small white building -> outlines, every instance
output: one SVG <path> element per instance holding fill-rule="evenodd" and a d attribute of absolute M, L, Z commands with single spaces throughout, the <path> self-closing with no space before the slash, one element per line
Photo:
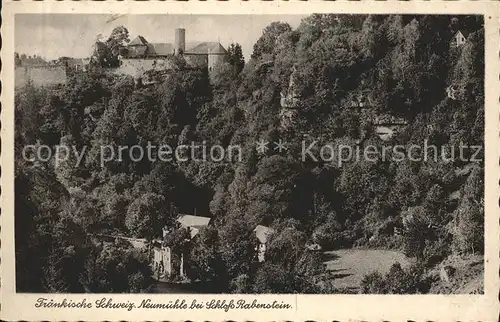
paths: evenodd
<path fill-rule="evenodd" d="M 211 218 L 207 217 L 191 215 L 181 215 L 176 221 L 183 227 L 188 229 L 190 233 L 190 238 L 192 239 L 198 234 L 200 229 L 209 225 Z M 185 276 L 185 265 L 184 254 L 181 254 L 180 263 L 180 276 Z"/>
<path fill-rule="evenodd" d="M 468 33 L 464 31 L 460 31 L 459 29 L 453 37 L 452 42 L 452 47 L 459 47 L 466 43 L 467 37 L 468 37 Z"/>
<path fill-rule="evenodd" d="M 181 225 L 183 227 L 189 229 L 191 237 L 192 238 L 194 238 L 202 227 L 207 227 L 210 222 L 211 218 L 210 217 L 206 217 L 191 215 L 181 215 L 177 220 Z"/>
<path fill-rule="evenodd" d="M 376 133 L 379 137 L 381 139 L 385 141 L 389 140 L 401 130 L 408 125 L 408 121 L 405 119 L 400 117 L 396 117 L 388 114 L 377 115 L 373 121 L 374 128 Z"/>
<path fill-rule="evenodd" d="M 171 251 L 170 247 L 165 246 L 160 243 L 162 242 L 155 242 L 153 249 L 153 272 L 157 273 L 159 278 L 164 278 L 172 273 L 172 264 Z"/>
<path fill-rule="evenodd" d="M 171 248 L 163 244 L 163 240 L 155 240 L 153 243 L 152 253 L 153 251 L 153 258 L 152 267 L 154 272 L 158 279 L 162 279 L 173 273 L 172 252 Z M 189 215 L 181 215 L 176 221 L 183 227 L 189 229 L 191 239 L 197 235 L 201 227 L 207 226 L 212 218 Z M 184 255 L 180 253 L 180 265 L 179 274 L 181 277 L 185 275 L 184 264 Z M 163 239 L 172 231 L 166 225 L 162 230 Z"/>
<path fill-rule="evenodd" d="M 265 254 L 267 247 L 268 238 L 274 231 L 274 230 L 268 227 L 260 225 L 258 225 L 254 230 L 256 236 L 259 241 L 259 246 L 255 249 L 258 253 L 258 258 L 259 262 L 263 262 L 265 259 Z"/>

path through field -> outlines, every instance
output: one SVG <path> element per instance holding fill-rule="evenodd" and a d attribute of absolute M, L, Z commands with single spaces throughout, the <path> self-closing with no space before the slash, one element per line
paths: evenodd
<path fill-rule="evenodd" d="M 362 280 L 365 275 L 375 271 L 386 274 L 394 263 L 399 262 L 403 268 L 411 264 L 404 254 L 395 251 L 379 250 L 345 249 L 324 252 L 325 262 L 327 269 L 335 279 L 334 283 L 336 287 L 354 290 L 358 289 Z"/>

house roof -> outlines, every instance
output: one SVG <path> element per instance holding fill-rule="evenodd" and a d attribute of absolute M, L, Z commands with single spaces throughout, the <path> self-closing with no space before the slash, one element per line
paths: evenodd
<path fill-rule="evenodd" d="M 189 45 L 188 49 L 186 49 L 185 53 L 188 54 L 227 54 L 227 52 L 225 48 L 218 42 L 202 42 L 200 43 L 193 43 Z"/>
<path fill-rule="evenodd" d="M 211 219 L 212 218 L 190 215 L 181 215 L 177 220 L 182 226 L 187 227 L 194 227 L 196 228 L 206 226 L 208 225 Z"/>
<path fill-rule="evenodd" d="M 376 125 L 407 125 L 408 121 L 403 118 L 399 117 L 397 117 L 387 114 L 383 114 L 378 116 L 377 116 L 374 121 L 375 126 Z"/>
<path fill-rule="evenodd" d="M 199 229 L 194 227 L 189 227 L 190 235 L 191 239 L 195 237 L 199 232 Z"/>
<path fill-rule="evenodd" d="M 462 34 L 466 39 L 468 37 L 470 33 L 468 31 L 464 30 L 458 30 L 455 35 L 455 38 L 458 34 Z"/>
<path fill-rule="evenodd" d="M 139 35 L 133 39 L 133 40 L 128 43 L 129 46 L 142 45 L 146 45 L 148 44 L 147 40 L 143 37 Z"/>
<path fill-rule="evenodd" d="M 257 238 L 258 238 L 259 242 L 263 244 L 267 243 L 267 239 L 270 234 L 274 232 L 274 230 L 268 227 L 260 225 L 258 225 L 254 230 L 255 233 Z"/>

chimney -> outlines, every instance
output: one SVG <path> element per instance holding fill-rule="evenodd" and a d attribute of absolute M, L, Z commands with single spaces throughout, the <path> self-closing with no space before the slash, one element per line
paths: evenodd
<path fill-rule="evenodd" d="M 176 29 L 175 30 L 174 50 L 174 54 L 178 55 L 184 53 L 185 49 L 185 29 L 181 28 L 178 28 Z"/>

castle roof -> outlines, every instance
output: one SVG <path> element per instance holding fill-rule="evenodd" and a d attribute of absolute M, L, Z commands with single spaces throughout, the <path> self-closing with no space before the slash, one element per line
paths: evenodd
<path fill-rule="evenodd" d="M 174 45 L 171 43 L 149 43 L 143 36 L 137 35 L 133 40 L 129 42 L 127 46 L 147 46 L 147 50 L 146 52 L 147 56 L 163 56 L 172 55 L 174 52 Z M 226 49 L 218 42 L 197 42 L 193 43 L 188 43 L 186 47 L 188 47 L 184 54 L 227 54 Z"/>
<path fill-rule="evenodd" d="M 130 46 L 142 45 L 146 45 L 148 44 L 147 40 L 143 37 L 139 35 L 127 44 Z"/>
<path fill-rule="evenodd" d="M 146 46 L 147 48 L 145 54 L 148 56 L 163 56 L 172 55 L 174 51 L 174 46 L 170 43 L 150 43 L 142 36 L 139 35 L 132 40 L 132 41 L 128 43 L 128 46 Z M 133 57 L 137 54 L 129 54 L 129 57 Z M 144 56 L 142 54 L 137 56 Z"/>
<path fill-rule="evenodd" d="M 227 52 L 225 48 L 218 42 L 202 42 L 200 43 L 191 45 L 185 52 L 187 54 L 227 54 Z"/>
<path fill-rule="evenodd" d="M 173 44 L 169 43 L 148 43 L 147 45 L 148 49 L 147 50 L 147 54 L 153 56 L 164 56 L 173 54 L 174 50 L 174 48 Z"/>

